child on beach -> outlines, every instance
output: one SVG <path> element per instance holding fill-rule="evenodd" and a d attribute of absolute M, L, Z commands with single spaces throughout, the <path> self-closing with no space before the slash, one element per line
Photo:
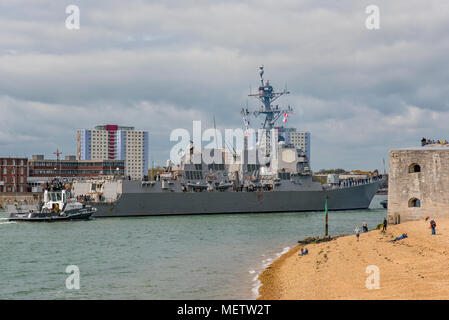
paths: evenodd
<path fill-rule="evenodd" d="M 359 241 L 360 231 L 359 227 L 357 225 L 355 229 L 355 231 L 354 229 L 357 239 L 357 241 Z"/>

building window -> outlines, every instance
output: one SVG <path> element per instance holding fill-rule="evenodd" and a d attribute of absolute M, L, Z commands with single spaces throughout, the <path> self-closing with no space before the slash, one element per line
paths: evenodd
<path fill-rule="evenodd" d="M 409 173 L 421 172 L 421 169 L 419 165 L 415 163 L 414 163 L 410 165 L 409 168 Z"/>
<path fill-rule="evenodd" d="M 420 200 L 416 198 L 413 198 L 409 200 L 408 206 L 411 207 L 420 207 Z"/>

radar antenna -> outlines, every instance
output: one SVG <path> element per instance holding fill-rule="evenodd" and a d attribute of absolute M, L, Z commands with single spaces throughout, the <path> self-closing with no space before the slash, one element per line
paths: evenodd
<path fill-rule="evenodd" d="M 287 85 L 284 90 L 280 92 L 275 92 L 273 88 L 268 81 L 265 82 L 263 77 L 264 71 L 264 67 L 263 65 L 259 67 L 259 72 L 261 84 L 259 87 L 258 93 L 250 93 L 249 96 L 257 98 L 263 105 L 259 109 L 252 112 L 247 109 L 249 108 L 243 109 L 243 107 L 241 112 L 243 116 L 247 116 L 252 114 L 256 117 L 262 114 L 266 116 L 263 123 L 263 129 L 265 130 L 267 142 L 271 140 L 271 130 L 281 115 L 287 115 L 294 110 L 289 106 L 285 108 L 273 107 L 272 103 L 280 97 L 286 95 L 290 93 L 287 89 Z M 268 148 L 266 148 L 266 153 L 268 156 Z"/>

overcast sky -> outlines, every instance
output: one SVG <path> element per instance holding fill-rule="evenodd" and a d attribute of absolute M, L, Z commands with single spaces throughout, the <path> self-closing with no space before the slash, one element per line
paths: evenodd
<path fill-rule="evenodd" d="M 241 107 L 259 107 L 257 101 L 247 96 L 251 86 L 254 90 L 258 84 L 258 66 L 265 65 L 265 77 L 281 91 L 287 85 L 292 94 L 278 100 L 280 105 L 291 105 L 295 110 L 287 124 L 311 132 L 311 168 L 383 169 L 382 159 L 388 160 L 388 151 L 393 148 L 418 146 L 421 138 L 447 139 L 449 116 L 449 4 L 448 0 L 340 1 L 298 0 L 281 1 L 253 0 L 246 1 L 130 0 L 63 1 L 45 0 L 0 0 L 0 155 L 21 155 L 44 154 L 52 157 L 57 147 L 65 155 L 76 154 L 76 130 L 102 124 L 116 124 L 149 130 L 151 159 L 164 164 L 174 143 L 169 141 L 170 131 L 176 128 L 192 129 L 192 120 L 201 120 L 206 127 L 212 127 L 214 115 L 218 128 L 242 127 Z M 80 30 L 68 30 L 65 25 L 66 5 L 75 4 L 80 8 Z M 365 8 L 371 4 L 380 7 L 380 30 L 367 30 Z M 260 122 L 251 118 L 252 126 Z"/>

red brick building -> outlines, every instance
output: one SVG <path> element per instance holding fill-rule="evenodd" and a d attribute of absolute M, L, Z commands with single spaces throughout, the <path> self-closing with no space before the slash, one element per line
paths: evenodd
<path fill-rule="evenodd" d="M 124 176 L 124 160 L 76 160 L 76 156 L 66 156 L 65 159 L 45 159 L 43 155 L 33 155 L 28 164 L 29 168 L 28 183 L 31 188 L 39 185 L 55 178 L 67 178 L 71 181 L 71 178 L 94 177 L 110 175 Z"/>
<path fill-rule="evenodd" d="M 27 192 L 28 160 L 27 158 L 8 158 L 4 157 L 0 159 L 0 192 Z"/>

